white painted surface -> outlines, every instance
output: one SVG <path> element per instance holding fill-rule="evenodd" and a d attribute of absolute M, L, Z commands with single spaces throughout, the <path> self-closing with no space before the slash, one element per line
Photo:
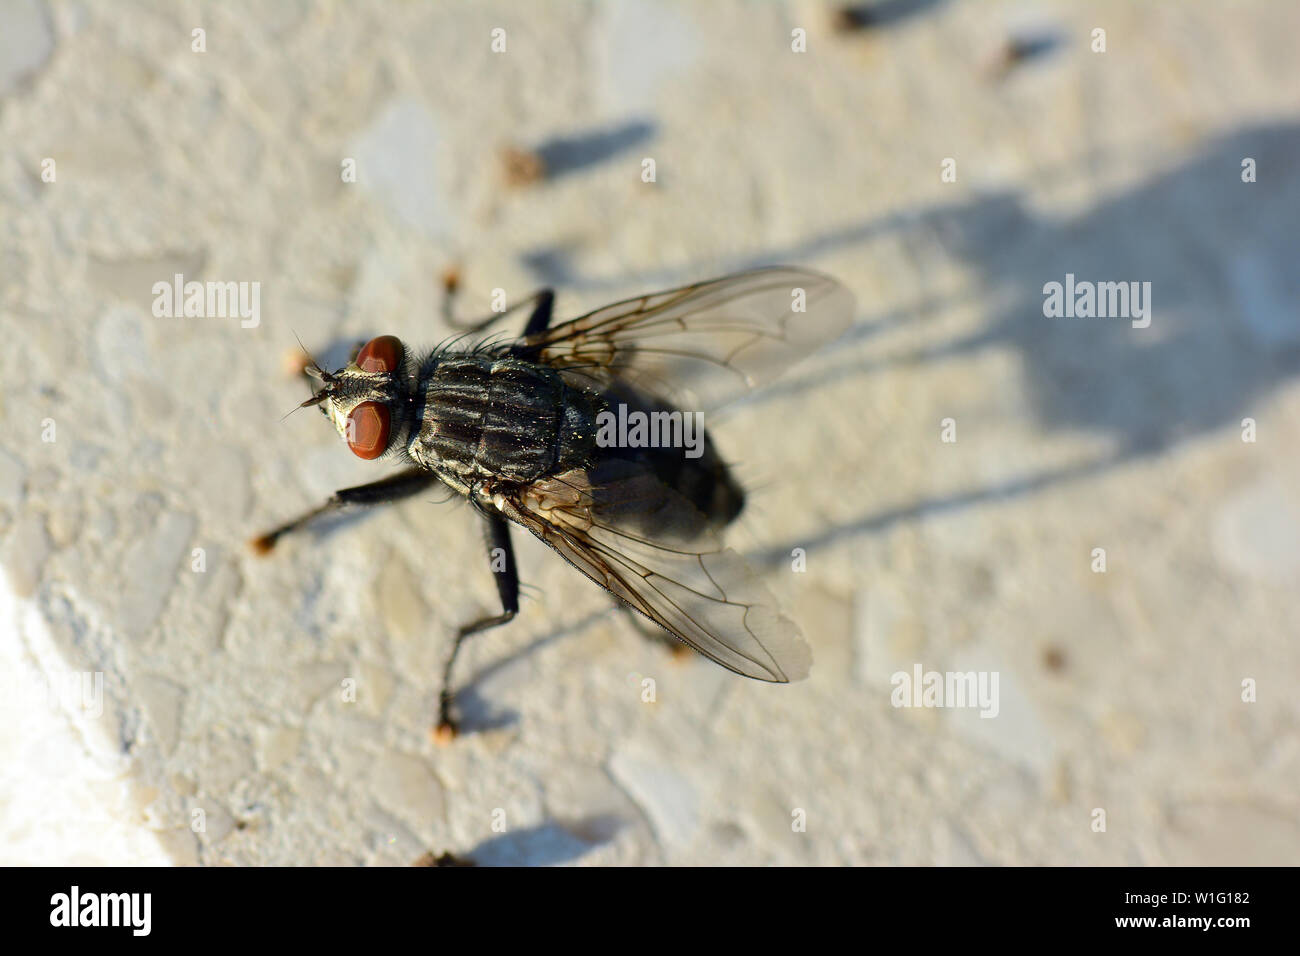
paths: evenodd
<path fill-rule="evenodd" d="M 1061 48 L 996 82 L 986 66 L 1023 4 L 941 2 L 880 32 L 844 37 L 823 28 L 817 5 L 654 4 L 613 5 L 233 4 L 191 9 L 24 3 L 0 9 L 0 553 L 3 669 L 22 687 L 63 672 L 104 673 L 104 716 L 90 721 L 4 699 L 0 716 L 0 861 L 407 864 L 429 849 L 532 863 L 1122 863 L 1295 862 L 1300 774 L 1296 563 L 1300 379 L 1283 346 L 1294 341 L 1295 229 L 1300 203 L 1295 6 L 1276 3 L 1035 3 L 1033 16 L 1061 31 Z M 315 412 L 282 417 L 305 393 L 282 369 L 296 338 L 338 360 L 351 342 L 386 331 L 427 346 L 440 340 L 438 275 L 462 263 L 466 313 L 486 313 L 488 292 L 558 284 L 562 315 L 731 269 L 784 260 L 839 275 L 859 297 L 861 327 L 819 360 L 717 422 L 719 444 L 759 491 L 736 538 L 804 626 L 816 656 L 811 680 L 788 688 L 751 683 L 641 641 L 596 590 L 530 538 L 517 544 L 528 590 L 520 619 L 466 649 L 469 713 L 496 726 L 440 751 L 427 740 L 438 671 L 452 631 L 496 600 L 473 515 L 430 495 L 257 561 L 243 548 L 246 537 L 382 470 L 351 458 Z M 917 662 L 940 670 L 995 661 L 1009 697 L 996 719 L 890 706 L 890 675 Z M 1152 327 L 1043 319 L 1041 286 L 1066 275 L 1153 282 Z M 151 284 L 175 275 L 261 283 L 262 322 L 152 316 Z M 623 147 L 531 189 L 504 188 L 496 150 L 604 132 L 631 123 Z M 790 52 L 790 30 L 808 24 L 809 53 Z M 359 183 L 340 182 L 340 161 L 360 157 Z M 1239 182 L 1242 156 L 1258 159 L 1258 183 Z M 1090 53 L 1088 34 L 1106 27 L 1110 51 Z M 489 52 L 495 26 L 508 29 L 508 54 Z M 207 29 L 207 54 L 189 51 L 193 27 Z M 957 158 L 958 182 L 939 181 L 943 158 Z M 806 548 L 808 572 L 790 572 L 792 548 Z M 1089 570 L 1093 548 L 1107 548 L 1107 573 Z M 1244 417 L 1258 421 L 1258 442 L 1240 441 Z M 643 158 L 656 159 L 658 182 L 641 183 Z M 959 441 L 940 442 L 940 421 L 952 417 Z M 1095 807 L 1107 809 L 1107 833 L 1090 830 Z M 45 157 L 57 160 L 57 182 L 40 181 Z"/>

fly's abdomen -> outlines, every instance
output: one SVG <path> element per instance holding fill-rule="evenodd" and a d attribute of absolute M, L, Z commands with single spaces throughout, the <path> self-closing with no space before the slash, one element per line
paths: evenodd
<path fill-rule="evenodd" d="M 525 482 L 567 467 L 581 459 L 592 430 L 583 426 L 592 416 L 582 408 L 589 400 L 567 386 L 555 371 L 523 360 L 482 355 L 448 355 L 441 358 L 426 384 L 423 420 L 409 450 L 414 458 L 428 467 L 466 477 L 493 478 Z"/>

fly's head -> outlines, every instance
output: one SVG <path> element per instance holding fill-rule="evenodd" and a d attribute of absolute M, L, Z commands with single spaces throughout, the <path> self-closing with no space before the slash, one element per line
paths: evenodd
<path fill-rule="evenodd" d="M 409 426 L 410 393 L 412 386 L 403 343 L 396 336 L 386 335 L 372 339 L 362 347 L 351 364 L 333 373 L 327 372 L 313 364 L 306 371 L 322 383 L 312 398 L 303 403 L 302 407 L 316 405 L 329 418 L 354 454 L 363 459 L 374 460 L 401 443 Z"/>

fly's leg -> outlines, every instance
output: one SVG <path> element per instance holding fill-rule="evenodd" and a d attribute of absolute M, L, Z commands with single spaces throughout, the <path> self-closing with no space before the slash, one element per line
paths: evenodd
<path fill-rule="evenodd" d="M 554 298 L 554 291 L 548 288 L 542 288 L 530 298 L 536 301 L 536 305 L 530 318 L 522 333 L 523 337 L 544 331 L 548 328 L 552 317 Z"/>
<path fill-rule="evenodd" d="M 454 299 L 458 290 L 458 280 L 444 278 L 445 292 L 441 307 L 441 314 L 444 322 L 450 327 L 458 331 L 471 334 L 481 332 L 508 315 L 528 306 L 535 304 L 533 312 L 526 329 L 525 334 L 545 329 L 549 323 L 554 294 L 551 289 L 543 289 L 486 318 L 473 321 L 462 321 L 454 316 Z M 534 328 L 534 322 L 541 311 L 545 311 L 545 319 L 538 327 Z"/>
<path fill-rule="evenodd" d="M 471 332 L 482 331 L 506 315 L 529 304 L 533 304 L 533 310 L 520 336 L 525 337 L 545 331 L 549 326 L 553 315 L 554 291 L 548 288 L 544 288 L 502 312 L 473 324 L 461 324 L 450 318 L 448 299 L 444 299 L 444 317 L 453 327 Z M 514 346 L 510 351 L 513 356 L 535 362 L 540 349 L 533 347 Z"/>
<path fill-rule="evenodd" d="M 287 534 L 301 530 L 320 518 L 345 508 L 354 506 L 369 507 L 395 502 L 419 493 L 438 481 L 436 475 L 424 469 L 411 468 L 375 482 L 339 490 L 320 506 L 250 541 L 250 545 L 255 552 L 263 555 L 270 552 L 280 538 Z"/>
<path fill-rule="evenodd" d="M 451 715 L 454 696 L 452 689 L 452 671 L 463 642 L 469 636 L 509 622 L 518 613 L 519 581 L 517 567 L 511 542 L 508 520 L 498 515 L 487 515 L 487 542 L 499 596 L 503 610 L 501 614 L 483 618 L 459 628 L 451 653 L 445 665 L 439 700 L 439 721 L 436 732 L 436 739 L 444 744 L 458 733 L 458 725 Z"/>
<path fill-rule="evenodd" d="M 523 338 L 545 331 L 549 326 L 553 314 L 554 292 L 550 289 L 541 289 L 533 298 L 537 303 L 521 335 Z M 536 361 L 540 352 L 540 348 L 516 346 L 511 351 L 513 356 L 531 361 Z"/>
<path fill-rule="evenodd" d="M 650 642 L 666 647 L 676 659 L 689 656 L 691 652 L 690 647 L 661 627 L 649 621 L 620 598 L 614 597 L 616 608 L 624 613 L 641 637 Z"/>

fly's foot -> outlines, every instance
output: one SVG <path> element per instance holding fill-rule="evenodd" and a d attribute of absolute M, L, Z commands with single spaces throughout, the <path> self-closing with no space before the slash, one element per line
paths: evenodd
<path fill-rule="evenodd" d="M 514 147 L 505 147 L 500 153 L 504 176 L 507 185 L 516 188 L 534 184 L 545 178 L 547 174 L 546 163 L 542 156 L 535 152 Z"/>
<path fill-rule="evenodd" d="M 445 747 L 460 735 L 460 725 L 454 721 L 443 721 L 433 728 L 433 742 L 440 747 Z"/>
<path fill-rule="evenodd" d="M 455 738 L 459 735 L 459 727 L 456 722 L 448 720 L 442 720 L 434 729 L 432 733 L 432 738 L 435 744 L 440 747 L 444 747 L 450 745 Z"/>
<path fill-rule="evenodd" d="M 458 265 L 451 265 L 444 270 L 441 277 L 442 286 L 445 294 L 449 296 L 453 296 L 458 292 L 460 284 L 460 269 Z"/>
<path fill-rule="evenodd" d="M 675 661 L 682 661 L 691 656 L 691 648 L 662 627 L 647 621 L 633 610 L 626 602 L 616 598 L 615 603 L 617 608 L 624 613 L 633 626 L 644 639 L 667 648 Z"/>
<path fill-rule="evenodd" d="M 441 868 L 446 867 L 473 867 L 477 865 L 473 860 L 462 857 L 458 857 L 448 851 L 436 857 L 431 851 L 421 856 L 412 866 L 419 867 Z"/>
<path fill-rule="evenodd" d="M 459 735 L 460 731 L 459 723 L 451 717 L 452 694 L 444 690 L 440 696 L 439 721 L 432 733 L 433 742 L 439 746 L 447 746 Z"/>

